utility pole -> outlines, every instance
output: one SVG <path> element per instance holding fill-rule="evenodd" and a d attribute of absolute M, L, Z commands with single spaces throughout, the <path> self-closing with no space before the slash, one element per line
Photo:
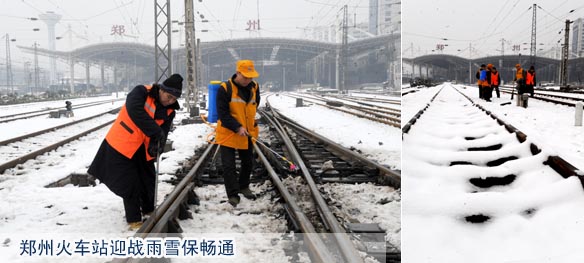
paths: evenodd
<path fill-rule="evenodd" d="M 30 95 L 33 96 L 33 92 L 32 87 L 30 84 L 31 79 L 30 68 L 30 63 L 31 62 L 28 61 L 24 62 L 24 72 L 25 84 L 25 88 L 29 88 L 30 90 Z"/>
<path fill-rule="evenodd" d="M 469 83 L 470 84 L 474 83 L 472 81 L 472 76 L 471 72 L 472 70 L 471 66 L 472 50 L 472 43 L 469 43 L 469 60 L 468 73 L 469 71 L 468 75 Z M 420 74 L 421 76 L 421 73 Z"/>
<path fill-rule="evenodd" d="M 412 59 L 414 56 L 414 45 L 412 41 L 410 44 L 410 50 Z"/>
<path fill-rule="evenodd" d="M 564 43 L 562 49 L 562 56 L 560 80 L 560 87 L 563 88 L 567 88 L 568 76 L 567 68 L 569 55 L 569 38 L 570 24 L 573 22 L 569 20 L 566 20 L 565 28 L 565 32 Z"/>
<path fill-rule="evenodd" d="M 500 39 L 501 43 L 501 55 L 503 58 L 504 54 L 504 49 L 505 39 L 503 38 Z"/>
<path fill-rule="evenodd" d="M 530 61 L 532 65 L 535 65 L 536 55 L 537 46 L 536 41 L 536 14 L 537 4 L 533 4 L 532 28 L 531 39 L 530 57 Z"/>
<path fill-rule="evenodd" d="M 35 40 L 34 47 L 34 72 L 35 76 L 34 85 L 35 90 L 38 92 L 39 88 L 39 81 L 40 83 L 39 75 L 38 56 L 38 45 L 36 41 Z"/>
<path fill-rule="evenodd" d="M 344 4 L 343 9 L 343 16 L 341 26 L 342 24 L 342 38 L 340 54 L 339 61 L 340 59 L 339 68 L 339 90 L 342 92 L 346 91 L 345 80 L 345 73 L 347 65 L 347 59 L 348 51 L 347 53 L 348 41 L 348 6 Z"/>
<path fill-rule="evenodd" d="M 194 95 L 194 105 L 196 108 L 197 100 L 197 90 L 196 82 L 197 84 L 196 63 L 196 53 L 195 40 L 194 36 L 195 32 L 194 24 L 193 1 L 191 0 L 184 0 L 185 8 L 185 37 L 186 59 L 187 64 L 186 67 L 187 90 L 186 105 L 187 111 L 191 112 L 191 107 L 190 100 Z M 195 114 L 199 113 L 192 113 Z"/>
<path fill-rule="evenodd" d="M 70 69 L 70 79 L 69 83 L 70 91 L 71 95 L 73 95 L 75 86 L 74 81 L 74 71 L 75 63 L 73 55 L 72 57 L 72 52 L 69 52 L 69 56 L 68 60 Z M 72 31 L 71 26 L 69 23 L 68 27 L 68 31 L 67 33 L 68 35 L 69 47 L 72 51 L 73 49 L 73 29 Z"/>
<path fill-rule="evenodd" d="M 155 0 L 154 16 L 155 20 L 155 82 L 160 82 L 164 78 L 168 78 L 172 73 L 172 63 L 171 40 L 171 25 L 170 4 L 170 0 Z"/>
<path fill-rule="evenodd" d="M 5 34 L 6 42 L 6 82 L 7 92 L 9 88 L 11 93 L 14 93 L 13 84 L 13 79 L 11 65 L 11 60 L 10 43 L 10 39 L 9 34 Z"/>

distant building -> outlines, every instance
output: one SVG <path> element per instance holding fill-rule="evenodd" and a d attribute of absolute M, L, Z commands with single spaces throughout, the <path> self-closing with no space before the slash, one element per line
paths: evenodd
<path fill-rule="evenodd" d="M 311 40 L 326 42 L 341 43 L 342 32 L 340 32 L 340 28 L 333 26 L 322 26 L 310 28 Z M 367 31 L 368 25 L 365 23 L 355 25 L 352 19 L 350 17 L 348 22 L 349 26 L 347 27 L 348 31 L 348 42 L 375 36 Z"/>
<path fill-rule="evenodd" d="M 348 36 L 348 40 L 352 41 L 372 37 L 378 35 L 385 35 L 395 33 L 399 33 L 401 28 L 401 0 L 369 0 L 369 13 L 368 22 L 356 24 L 352 16 L 350 14 L 347 22 Z M 311 39 L 318 41 L 340 43 L 342 36 L 341 29 L 342 17 L 337 15 L 337 20 L 334 25 L 326 26 L 320 26 L 308 28 L 305 34 L 311 36 Z"/>
<path fill-rule="evenodd" d="M 329 42 L 336 42 L 336 34 L 338 29 L 332 26 L 320 26 L 318 27 L 314 27 L 310 28 L 310 34 L 312 35 L 311 39 L 316 41 Z"/>
<path fill-rule="evenodd" d="M 568 56 L 572 58 L 579 57 L 583 57 L 584 55 L 584 21 L 581 17 L 573 22 L 572 29 L 572 43 L 570 49 L 570 56 Z"/>
<path fill-rule="evenodd" d="M 397 0 L 369 0 L 369 21 L 368 30 L 371 34 L 376 35 L 382 35 L 396 33 L 400 33 L 401 23 L 401 1 Z"/>

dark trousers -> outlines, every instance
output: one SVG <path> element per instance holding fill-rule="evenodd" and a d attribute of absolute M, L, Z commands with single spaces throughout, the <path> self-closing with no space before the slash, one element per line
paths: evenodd
<path fill-rule="evenodd" d="M 142 221 L 142 214 L 146 214 L 152 212 L 154 209 L 154 204 L 155 186 L 156 174 L 153 161 L 146 162 L 145 169 L 138 169 L 143 173 L 138 176 L 137 185 L 129 196 L 123 199 L 124 208 L 127 222 L 135 222 Z"/>
<path fill-rule="evenodd" d="M 244 189 L 249 187 L 251 173 L 253 166 L 253 147 L 250 138 L 248 141 L 249 149 L 244 150 L 240 149 L 237 150 L 241 161 L 241 165 L 238 179 L 236 172 L 235 153 L 236 149 L 224 146 L 220 146 L 220 151 L 223 168 L 223 173 L 225 184 L 225 186 L 228 198 L 238 196 L 239 190 Z"/>
<path fill-rule="evenodd" d="M 484 86 L 482 87 L 482 91 L 483 93 L 482 98 L 486 100 L 490 100 L 492 96 L 492 88 L 489 86 Z"/>
<path fill-rule="evenodd" d="M 525 86 L 523 80 L 518 80 L 517 83 L 517 90 L 518 94 L 522 95 L 525 91 Z"/>
<path fill-rule="evenodd" d="M 535 96 L 534 95 L 534 85 L 533 85 L 529 84 L 531 85 L 526 85 L 525 89 L 525 93 L 530 93 L 531 97 Z"/>
<path fill-rule="evenodd" d="M 136 222 L 141 221 L 142 217 L 141 213 L 145 214 L 153 211 L 154 207 L 154 201 L 155 181 L 156 177 L 155 172 L 154 161 L 146 161 L 145 146 L 142 144 L 130 160 L 108 144 L 104 139 L 99 149 L 87 172 L 94 176 L 107 186 L 111 191 L 122 198 L 127 222 Z"/>
<path fill-rule="evenodd" d="M 493 85 L 492 87 L 496 92 L 497 98 L 500 98 L 500 94 L 499 85 Z"/>

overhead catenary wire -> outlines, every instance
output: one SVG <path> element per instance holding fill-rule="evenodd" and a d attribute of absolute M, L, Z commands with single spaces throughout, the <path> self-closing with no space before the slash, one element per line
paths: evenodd
<path fill-rule="evenodd" d="M 511 0 L 507 0 L 503 6 L 502 5 L 500 9 L 497 13 L 496 11 L 497 15 L 495 17 L 488 26 L 487 28 L 490 28 L 497 20 L 500 16 L 503 10 L 505 10 L 505 8 L 507 5 Z M 498 27 L 493 27 L 493 29 L 490 34 L 492 34 L 497 28 Z M 504 19 L 503 17 L 502 19 Z"/>
<path fill-rule="evenodd" d="M 538 39 L 547 39 L 543 41 L 539 41 L 538 45 L 539 44 L 549 45 L 554 46 L 558 40 L 562 40 L 564 38 L 562 36 L 555 38 L 553 36 L 557 35 L 558 30 L 560 33 L 564 28 L 564 20 L 568 18 L 569 15 L 574 13 L 576 10 L 581 9 L 584 5 L 577 8 L 569 11 L 559 16 L 554 16 L 552 12 L 560 8 L 565 2 L 556 7 L 553 11 L 549 11 L 545 8 L 538 5 L 538 9 L 542 10 L 546 15 L 542 18 L 538 19 L 538 23 L 543 22 L 542 24 L 538 24 L 538 28 L 541 28 L 538 31 Z M 521 34 L 521 32 L 527 32 L 531 27 L 531 23 L 521 28 L 522 29 L 518 31 L 514 31 L 512 35 L 516 36 L 519 35 L 523 35 L 523 37 L 519 38 L 517 42 L 520 43 L 524 43 L 530 41 L 530 35 L 525 34 Z M 553 18 L 549 22 L 545 19 L 549 17 Z M 550 35 L 554 35 L 550 38 Z"/>
<path fill-rule="evenodd" d="M 517 0 L 509 10 L 502 20 L 497 25 L 494 29 L 499 29 L 502 24 L 502 23 L 506 21 L 509 16 L 516 8 L 520 0 Z M 498 43 L 499 35 L 497 35 L 496 39 L 487 38 L 485 41 L 481 41 L 480 43 L 475 43 L 477 50 L 482 50 L 483 47 L 488 43 L 494 43 L 496 40 Z M 522 17 L 528 12 L 531 7 L 527 9 L 522 13 L 514 20 L 509 24 L 507 25 L 515 25 L 515 22 Z"/>

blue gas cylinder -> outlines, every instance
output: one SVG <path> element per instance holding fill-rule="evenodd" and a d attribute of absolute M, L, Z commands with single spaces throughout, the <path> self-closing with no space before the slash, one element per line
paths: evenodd
<path fill-rule="evenodd" d="M 208 122 L 212 123 L 216 123 L 218 119 L 218 114 L 216 104 L 217 93 L 219 89 L 221 86 L 221 81 L 210 81 L 210 83 L 208 86 L 208 114 L 207 118 Z"/>

